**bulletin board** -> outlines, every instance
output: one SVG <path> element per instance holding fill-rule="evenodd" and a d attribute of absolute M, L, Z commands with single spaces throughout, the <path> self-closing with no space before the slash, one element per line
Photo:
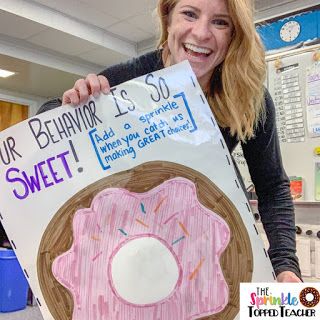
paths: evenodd
<path fill-rule="evenodd" d="M 301 200 L 308 201 L 317 201 L 315 183 L 317 161 L 320 162 L 320 156 L 314 156 L 314 149 L 320 146 L 320 60 L 315 62 L 316 58 L 320 59 L 320 45 L 311 47 L 297 50 L 267 57 L 267 87 L 275 103 L 277 123 L 277 128 L 282 156 L 283 164 L 288 176 L 293 176 L 302 177 L 303 183 L 304 194 Z M 251 180 L 248 171 L 241 153 L 239 146 L 235 151 L 234 156 L 240 171 L 243 176 L 246 187 L 250 186 Z"/>

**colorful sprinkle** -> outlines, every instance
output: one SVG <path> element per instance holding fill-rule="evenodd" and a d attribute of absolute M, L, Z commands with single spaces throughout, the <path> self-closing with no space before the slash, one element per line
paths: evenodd
<path fill-rule="evenodd" d="M 181 237 L 176 240 L 172 242 L 172 246 L 173 245 L 186 238 L 184 237 L 186 236 L 183 236 Z"/>
<path fill-rule="evenodd" d="M 193 280 L 196 275 L 199 271 L 205 259 L 204 258 L 200 260 L 200 261 L 193 272 L 190 274 L 189 279 L 189 280 Z"/>
<path fill-rule="evenodd" d="M 123 235 L 128 236 L 128 234 L 122 229 L 118 229 Z"/>
<path fill-rule="evenodd" d="M 186 236 L 190 236 L 190 235 L 188 231 L 184 225 L 180 222 L 179 221 L 179 225 L 185 234 Z"/>
<path fill-rule="evenodd" d="M 140 204 L 141 208 L 141 210 L 145 215 L 146 213 L 145 208 L 143 203 Z"/>
<path fill-rule="evenodd" d="M 157 205 L 154 210 L 154 213 L 158 213 L 157 212 L 162 204 L 166 199 L 168 197 L 165 197 L 161 199 Z"/>
<path fill-rule="evenodd" d="M 172 219 L 180 213 L 181 212 L 177 212 L 172 215 L 166 220 L 165 220 L 163 224 L 166 224 Z"/>
<path fill-rule="evenodd" d="M 99 224 L 97 222 L 97 226 L 100 232 L 102 232 L 102 230 Z"/>
<path fill-rule="evenodd" d="M 94 261 L 102 254 L 102 250 L 101 252 L 96 255 L 96 256 L 92 258 L 92 261 Z"/>
<path fill-rule="evenodd" d="M 90 238 L 96 241 L 100 241 L 101 239 L 95 236 L 93 236 Z"/>
<path fill-rule="evenodd" d="M 138 219 L 136 219 L 136 223 L 137 222 L 142 225 L 148 228 L 150 227 L 142 221 Z"/>

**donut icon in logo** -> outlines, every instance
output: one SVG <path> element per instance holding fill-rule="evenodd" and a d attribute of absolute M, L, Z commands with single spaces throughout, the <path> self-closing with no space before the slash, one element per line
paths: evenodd
<path fill-rule="evenodd" d="M 308 308 L 312 308 L 316 306 L 319 303 L 320 299 L 320 295 L 318 290 L 312 287 L 306 287 L 300 292 L 299 297 L 300 301 L 302 305 Z M 309 298 L 312 297 L 312 300 Z"/>

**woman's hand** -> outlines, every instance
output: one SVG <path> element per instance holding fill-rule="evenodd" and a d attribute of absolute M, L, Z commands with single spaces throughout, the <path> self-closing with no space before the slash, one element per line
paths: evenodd
<path fill-rule="evenodd" d="M 97 97 L 102 93 L 107 94 L 110 92 L 110 86 L 107 78 L 101 75 L 90 74 L 84 79 L 80 79 L 76 81 L 73 88 L 68 90 L 63 94 L 62 101 L 62 105 L 69 104 L 76 105 L 81 104 L 86 102 L 90 95 Z"/>
<path fill-rule="evenodd" d="M 290 271 L 284 271 L 279 274 L 278 273 L 277 280 L 278 282 L 282 282 L 286 283 L 291 282 L 302 282 L 300 278 L 294 273 Z"/>

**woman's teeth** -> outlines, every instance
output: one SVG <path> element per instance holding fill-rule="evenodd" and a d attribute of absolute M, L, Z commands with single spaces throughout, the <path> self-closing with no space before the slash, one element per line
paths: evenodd
<path fill-rule="evenodd" d="M 184 45 L 185 49 L 190 53 L 192 53 L 208 55 L 212 52 L 211 50 L 206 48 L 200 47 L 197 46 L 192 44 L 187 43 L 185 44 Z"/>

